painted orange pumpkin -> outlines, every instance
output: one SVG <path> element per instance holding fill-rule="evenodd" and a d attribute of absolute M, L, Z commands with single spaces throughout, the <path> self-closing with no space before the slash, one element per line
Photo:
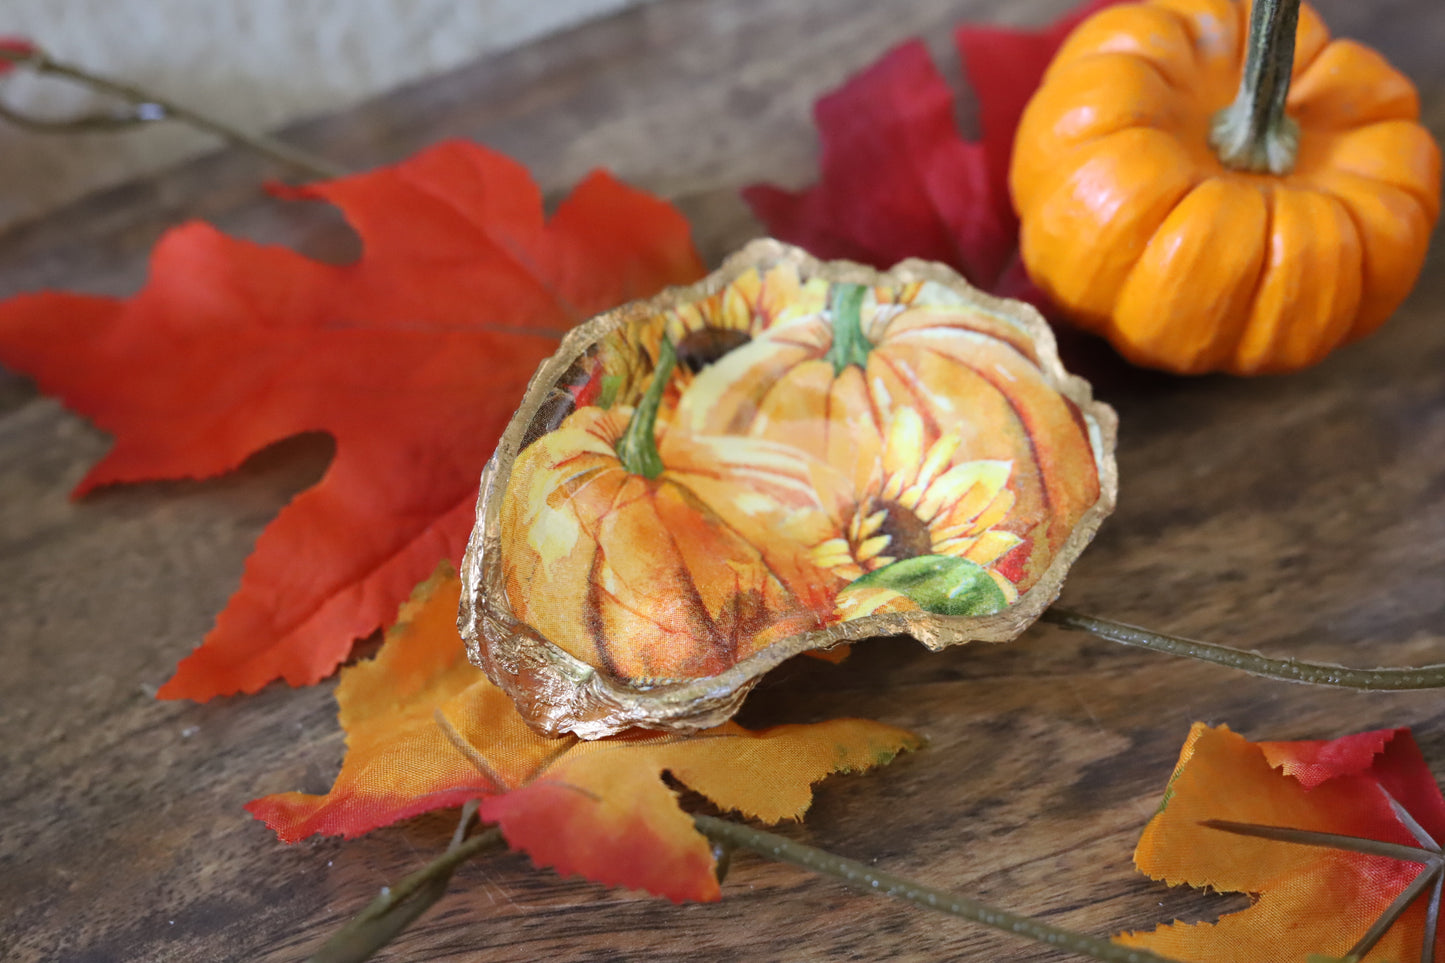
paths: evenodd
<path fill-rule="evenodd" d="M 1030 274 L 1075 324 L 1105 336 L 1127 359 L 1179 373 L 1223 371 L 1241 374 L 1288 371 L 1314 364 L 1336 347 L 1370 333 L 1394 311 L 1416 281 L 1440 206 L 1441 152 L 1419 120 L 1418 96 L 1412 84 L 1372 49 L 1348 40 L 1332 40 L 1316 12 L 1295 0 L 1260 0 L 1252 7 L 1223 0 L 1155 0 L 1106 8 L 1082 24 L 1063 45 L 1021 118 L 1014 147 L 1009 186 L 1021 220 L 1021 253 Z"/>
<path fill-rule="evenodd" d="M 657 404 L 673 367 L 668 361 L 637 409 L 581 408 L 521 453 L 513 468 L 500 526 L 504 581 L 514 615 L 568 654 L 619 679 L 653 683 L 715 675 L 779 639 L 821 627 L 836 587 L 821 579 L 804 550 L 772 536 L 785 514 L 817 519 L 819 507 L 808 463 L 786 447 L 744 438 L 698 438 L 672 425 L 653 446 Z M 642 449 L 628 449 L 638 438 Z"/>

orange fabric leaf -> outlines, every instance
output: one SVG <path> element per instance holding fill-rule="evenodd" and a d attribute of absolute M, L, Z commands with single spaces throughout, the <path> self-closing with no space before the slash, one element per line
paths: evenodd
<path fill-rule="evenodd" d="M 1175 923 L 1119 936 L 1116 941 L 1194 963 L 1256 963 L 1260 960 L 1304 960 L 1314 954 L 1344 955 L 1419 872 L 1420 865 L 1389 858 L 1236 835 L 1200 825 L 1205 820 L 1225 820 L 1364 837 L 1415 846 L 1414 837 L 1390 809 L 1384 788 L 1436 839 L 1445 839 L 1445 801 L 1408 729 L 1382 730 L 1329 741 L 1251 743 L 1225 727 L 1211 728 L 1199 722 L 1191 731 L 1160 809 L 1146 828 L 1134 855 L 1139 870 L 1165 882 L 1256 894 L 1258 900 L 1247 910 L 1225 916 L 1216 923 Z M 1422 901 L 1409 909 L 1365 959 L 1368 963 L 1419 958 L 1426 909 Z"/>
<path fill-rule="evenodd" d="M 326 795 L 283 792 L 252 801 L 246 808 L 290 843 L 315 833 L 355 836 L 422 812 L 456 806 L 470 798 L 481 798 L 481 818 L 500 824 L 511 846 L 529 852 L 537 863 L 608 884 L 642 888 L 677 901 L 716 899 L 719 895 L 710 848 L 661 777 L 666 772 L 723 808 L 770 822 L 801 817 L 811 801 L 811 785 L 830 773 L 878 766 L 920 741 L 904 730 L 865 720 L 844 719 L 809 725 L 785 725 L 753 732 L 731 723 L 688 736 L 642 732 L 597 741 L 543 737 L 527 727 L 506 695 L 467 661 L 454 625 L 461 583 L 448 569 L 419 587 L 374 659 L 343 670 L 336 692 L 349 749 L 334 786 Z"/>
<path fill-rule="evenodd" d="M 282 193 L 332 201 L 343 210 L 362 239 L 364 254 L 350 266 L 323 265 L 286 250 L 229 238 L 200 223 L 169 231 L 154 250 L 149 283 L 130 300 L 42 292 L 0 303 L 0 363 L 26 374 L 116 437 L 114 448 L 81 480 L 77 497 L 103 484 L 165 478 L 202 478 L 233 469 L 261 447 L 300 433 L 325 430 L 336 439 L 336 456 L 321 481 L 295 498 L 260 536 L 236 593 L 203 643 L 160 691 L 161 698 L 198 698 L 255 690 L 275 679 L 309 685 L 331 673 L 357 639 L 385 623 L 440 558 L 459 559 L 471 524 L 478 477 L 530 376 L 566 329 L 601 310 L 702 274 L 685 221 L 672 206 L 595 172 L 547 220 L 539 190 L 521 165 L 477 145 L 450 141 L 390 167 Z"/>
<path fill-rule="evenodd" d="M 537 863 L 606 883 L 643 888 L 675 900 L 711 900 L 719 897 L 709 843 L 693 829 L 691 818 L 677 806 L 676 795 L 660 781 L 664 771 L 721 807 L 770 822 L 801 818 L 811 802 L 811 785 L 831 772 L 858 770 L 885 763 L 903 749 L 916 747 L 920 741 L 903 730 L 864 720 L 842 719 L 809 725 L 781 726 L 753 732 L 730 722 L 689 736 L 618 737 L 579 743 L 528 784 L 511 793 L 482 801 L 480 815 L 500 824 L 511 845 L 529 851 Z"/>
<path fill-rule="evenodd" d="M 488 779 L 449 743 L 435 722 L 436 707 L 456 704 L 483 677 L 468 661 L 455 633 L 455 613 L 460 593 L 458 581 L 445 569 L 418 587 L 415 596 L 403 606 L 377 657 L 344 669 L 336 689 L 340 722 L 347 735 L 347 755 L 332 789 L 325 797 L 289 791 L 249 802 L 246 809 L 269 825 L 289 844 L 316 833 L 350 838 L 420 813 L 460 805 L 466 800 L 506 789 L 499 779 Z"/>

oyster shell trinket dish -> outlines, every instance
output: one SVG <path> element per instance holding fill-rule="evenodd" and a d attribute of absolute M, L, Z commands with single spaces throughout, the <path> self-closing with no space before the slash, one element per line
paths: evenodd
<path fill-rule="evenodd" d="M 764 673 L 791 656 L 873 636 L 908 634 L 934 649 L 967 641 L 1005 641 L 1018 636 L 1056 598 L 1067 570 L 1115 504 L 1115 417 L 1084 381 L 1063 371 L 1049 327 L 1031 306 L 982 294 L 942 265 L 910 260 L 884 273 L 846 262 L 822 262 L 780 242 L 759 240 L 701 282 L 607 312 L 574 330 L 537 374 L 483 476 L 475 526 L 463 566 L 461 628 L 471 659 L 512 696 L 525 718 L 542 732 L 596 738 L 631 728 L 698 729 L 726 720 Z"/>

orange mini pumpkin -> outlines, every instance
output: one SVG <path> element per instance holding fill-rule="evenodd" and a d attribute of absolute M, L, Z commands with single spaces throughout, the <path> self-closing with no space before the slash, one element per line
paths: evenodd
<path fill-rule="evenodd" d="M 1349 40 L 1332 40 L 1316 12 L 1294 0 L 1261 0 L 1252 8 L 1225 0 L 1155 0 L 1106 8 L 1082 24 L 1063 45 L 1020 120 L 1009 182 L 1021 223 L 1021 254 L 1031 276 L 1076 324 L 1102 335 L 1135 363 L 1183 373 L 1218 371 L 1246 374 L 1294 370 L 1317 362 L 1335 347 L 1371 332 L 1397 308 L 1417 277 L 1440 206 L 1441 151 L 1419 123 L 1416 89 L 1374 50 Z"/>

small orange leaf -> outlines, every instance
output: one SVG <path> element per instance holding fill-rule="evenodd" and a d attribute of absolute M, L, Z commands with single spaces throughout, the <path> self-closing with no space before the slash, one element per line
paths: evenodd
<path fill-rule="evenodd" d="M 864 720 L 844 719 L 810 725 L 783 726 L 752 732 L 732 722 L 688 736 L 617 737 L 578 744 L 529 784 L 511 793 L 482 801 L 481 817 L 500 824 L 511 845 L 529 851 L 538 863 L 607 883 L 640 887 L 678 901 L 718 899 L 710 849 L 660 778 L 664 771 L 724 809 L 732 809 L 770 823 L 801 818 L 811 802 L 811 785 L 832 772 L 858 770 L 886 762 L 903 749 L 917 747 L 918 739 L 901 730 Z M 658 852 L 676 859 L 675 870 L 656 863 Z"/>
<path fill-rule="evenodd" d="M 467 660 L 454 626 L 460 585 L 446 566 L 421 586 L 403 607 L 378 656 L 344 670 L 336 690 L 341 723 L 347 734 L 347 756 L 330 792 L 323 796 L 294 792 L 276 794 L 253 801 L 245 808 L 273 828 L 284 842 L 293 842 L 315 833 L 350 838 L 423 812 L 460 805 L 466 800 L 508 789 L 500 775 L 488 778 L 451 745 L 437 725 L 434 714 L 439 705 L 485 713 L 484 700 L 464 698 L 471 687 L 487 682 Z M 490 709 L 495 717 L 510 710 L 510 704 L 499 692 Z M 539 760 L 549 751 L 539 736 L 531 750 Z"/>
<path fill-rule="evenodd" d="M 1251 743 L 1226 728 L 1194 725 L 1159 810 L 1146 828 L 1134 855 L 1139 870 L 1161 881 L 1258 895 L 1250 909 L 1225 916 L 1216 923 L 1177 923 L 1117 936 L 1116 941 L 1194 963 L 1256 963 L 1261 960 L 1303 960 L 1312 955 L 1345 955 L 1423 868 L 1418 864 L 1389 857 L 1233 834 L 1202 824 L 1217 820 L 1354 836 L 1414 847 L 1419 842 L 1391 808 L 1393 798 L 1435 840 L 1445 839 L 1445 801 L 1408 729 L 1380 730 L 1329 741 Z M 1426 910 L 1422 899 L 1407 911 L 1363 960 L 1369 963 L 1420 958 Z"/>
<path fill-rule="evenodd" d="M 336 691 L 349 750 L 332 790 L 323 796 L 289 792 L 256 799 L 245 807 L 290 843 L 317 832 L 352 837 L 425 811 L 452 807 L 479 797 L 482 819 L 500 824 L 511 846 L 529 852 L 537 863 L 608 884 L 641 888 L 677 901 L 719 898 L 711 850 L 662 778 L 665 772 L 721 807 L 769 822 L 801 817 L 811 802 L 811 785 L 831 773 L 880 765 L 921 741 L 906 731 L 871 721 L 847 719 L 750 731 L 731 723 L 690 735 L 637 732 L 592 742 L 540 736 L 526 725 L 508 698 L 467 661 L 454 624 L 461 583 L 446 567 L 415 592 L 376 658 L 344 670 Z"/>

